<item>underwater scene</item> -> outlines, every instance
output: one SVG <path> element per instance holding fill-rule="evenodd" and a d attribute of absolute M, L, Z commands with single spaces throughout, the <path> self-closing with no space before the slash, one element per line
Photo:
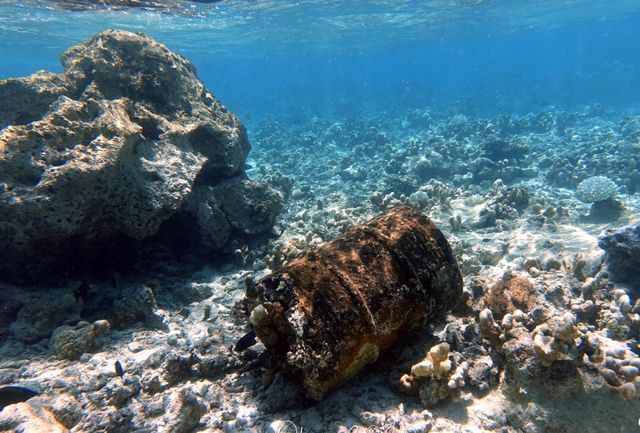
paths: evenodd
<path fill-rule="evenodd" d="M 252 432 L 259 433 L 613 433 L 640 432 L 640 3 L 636 0 L 300 0 L 2 0 L 0 10 L 0 431 L 22 433 L 127 433 Z"/>

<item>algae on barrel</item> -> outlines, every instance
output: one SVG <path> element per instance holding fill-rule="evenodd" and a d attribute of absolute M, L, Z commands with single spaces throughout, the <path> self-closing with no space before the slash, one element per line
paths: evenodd
<path fill-rule="evenodd" d="M 462 279 L 453 253 L 445 237 L 428 217 L 407 206 L 399 206 L 360 226 L 353 228 L 337 239 L 304 255 L 256 283 L 258 298 L 250 318 L 256 334 L 273 355 L 280 369 L 302 385 L 309 397 L 318 400 L 369 364 L 377 360 L 382 352 L 394 345 L 400 338 L 442 315 L 455 306 L 462 293 Z"/>

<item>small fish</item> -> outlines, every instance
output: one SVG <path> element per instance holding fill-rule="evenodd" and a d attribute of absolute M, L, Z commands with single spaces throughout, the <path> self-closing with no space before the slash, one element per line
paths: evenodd
<path fill-rule="evenodd" d="M 123 378 L 124 373 L 124 369 L 120 361 L 118 360 L 116 360 L 114 364 L 115 372 L 119 377 Z"/>
<path fill-rule="evenodd" d="M 239 339 L 235 345 L 234 350 L 238 352 L 243 351 L 252 346 L 256 344 L 256 336 L 255 331 L 251 330 Z"/>
<path fill-rule="evenodd" d="M 0 411 L 2 411 L 6 406 L 26 401 L 35 396 L 40 395 L 40 393 L 32 389 L 26 387 L 15 385 L 9 385 L 0 387 Z"/>
<path fill-rule="evenodd" d="M 75 290 L 74 288 L 73 294 L 76 301 L 82 300 L 84 302 L 88 302 L 90 288 L 89 284 L 87 280 L 83 280 L 80 285 Z"/>

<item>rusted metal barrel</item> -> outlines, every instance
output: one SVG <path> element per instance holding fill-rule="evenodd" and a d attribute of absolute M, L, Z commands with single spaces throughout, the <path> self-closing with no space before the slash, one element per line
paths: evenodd
<path fill-rule="evenodd" d="M 274 357 L 279 368 L 303 386 L 309 398 L 318 400 L 369 364 L 377 360 L 381 353 L 392 346 L 402 337 L 444 314 L 454 306 L 462 295 L 462 279 L 450 246 L 442 233 L 427 216 L 408 206 L 400 206 L 346 232 L 337 239 L 303 255 L 256 283 L 258 297 L 250 319 L 256 334 Z"/>

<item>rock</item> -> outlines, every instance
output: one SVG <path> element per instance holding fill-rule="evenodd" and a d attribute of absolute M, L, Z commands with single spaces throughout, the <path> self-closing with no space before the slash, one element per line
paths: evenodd
<path fill-rule="evenodd" d="M 222 204 L 222 208 L 231 226 L 242 234 L 256 234 L 265 231 L 273 226 L 275 218 L 283 209 L 283 199 L 282 194 L 258 182 L 239 176 L 223 182 L 216 186 L 213 192 L 217 200 Z"/>
<path fill-rule="evenodd" d="M 258 300 L 249 300 L 253 307 L 266 309 L 262 319 L 253 323 L 255 333 L 272 354 L 281 370 L 302 384 L 308 396 L 317 400 L 374 361 L 400 338 L 434 320 L 455 306 L 462 295 L 462 280 L 455 258 L 445 237 L 426 216 L 407 206 L 399 206 L 364 224 L 353 228 L 337 239 L 299 257 L 257 283 L 257 291 L 262 294 Z"/>
<path fill-rule="evenodd" d="M 156 372 L 148 371 L 143 374 L 141 384 L 142 388 L 145 393 L 152 395 L 165 390 L 169 386 L 167 382 L 162 380 L 161 376 Z"/>
<path fill-rule="evenodd" d="M 435 152 L 430 152 L 429 158 L 422 157 L 417 162 L 415 166 L 416 177 L 424 182 L 437 177 L 445 177 L 451 174 L 451 168 L 445 161 L 442 155 Z"/>
<path fill-rule="evenodd" d="M 106 385 L 101 391 L 105 396 L 107 404 L 119 408 L 124 406 L 130 398 L 136 395 L 140 392 L 142 386 L 139 377 L 135 376 L 127 376 L 123 378 L 116 378 Z"/>
<path fill-rule="evenodd" d="M 207 406 L 203 400 L 195 395 L 189 388 L 184 388 L 178 392 L 173 393 L 168 400 L 165 409 L 165 425 L 158 431 L 169 433 L 185 433 L 191 431 L 198 423 L 200 419 L 207 411 Z"/>
<path fill-rule="evenodd" d="M 624 207 L 621 202 L 613 198 L 608 198 L 608 199 L 592 203 L 588 214 L 584 216 L 584 219 L 589 222 L 596 223 L 604 223 L 616 221 L 621 217 L 624 211 Z"/>
<path fill-rule="evenodd" d="M 230 354 L 226 354 L 222 349 L 217 354 L 203 356 L 198 360 L 197 369 L 199 377 L 206 378 L 212 380 L 219 378 L 232 369 L 237 366 L 235 360 Z"/>
<path fill-rule="evenodd" d="M 566 327 L 562 325 L 575 319 L 569 314 L 550 319 L 548 324 L 539 325 L 531 334 L 522 328 L 516 337 L 506 341 L 502 347 L 502 353 L 504 357 L 504 383 L 512 389 L 525 388 L 536 388 L 549 395 L 563 387 L 576 386 L 576 382 L 580 377 L 577 369 L 579 358 L 575 343 L 568 333 L 564 334 L 565 330 L 569 328 L 573 329 L 573 325 Z M 550 336 L 555 331 L 556 337 Z"/>
<path fill-rule="evenodd" d="M 17 319 L 18 313 L 24 304 L 21 300 L 10 297 L 5 298 L 4 296 L 0 295 L 0 342 L 10 335 L 10 325 Z M 4 289 L 0 289 L 1 292 Z"/>
<path fill-rule="evenodd" d="M 4 385 L 12 383 L 18 380 L 21 371 L 17 368 L 0 368 L 0 385 Z"/>
<path fill-rule="evenodd" d="M 638 283 L 640 275 L 640 224 L 616 228 L 610 228 L 601 233 L 598 239 L 598 246 L 607 252 L 606 258 L 608 268 L 615 278 L 630 284 L 635 284 L 639 289 Z"/>
<path fill-rule="evenodd" d="M 74 397 L 67 395 L 57 395 L 57 396 L 49 398 L 46 402 L 48 408 L 54 415 L 61 424 L 70 429 L 76 425 L 82 418 L 82 409 L 80 404 Z M 34 400 L 42 399 L 44 397 L 40 397 Z"/>
<path fill-rule="evenodd" d="M 292 408 L 304 401 L 304 396 L 300 388 L 292 381 L 280 373 L 276 373 L 272 381 L 266 389 L 258 394 L 258 408 L 266 413 L 275 413 Z"/>
<path fill-rule="evenodd" d="M 505 382 L 514 386 L 514 388 L 520 386 L 524 386 L 542 375 L 543 369 L 538 357 L 535 353 L 534 342 L 529 334 L 525 334 L 519 338 L 512 339 L 504 343 L 502 348 L 505 358 Z"/>
<path fill-rule="evenodd" d="M 84 417 L 79 424 L 74 427 L 74 431 L 114 433 L 145 432 L 158 431 L 154 430 L 138 429 L 133 420 L 134 416 L 134 412 L 130 407 L 116 408 L 108 406 L 99 411 L 93 412 L 91 417 Z"/>
<path fill-rule="evenodd" d="M 275 219 L 283 210 L 283 197 L 281 193 L 269 187 L 262 183 L 250 180 L 244 176 L 237 176 L 221 182 L 215 186 L 197 186 L 187 208 L 188 215 L 196 221 L 195 225 L 199 230 L 194 235 L 201 244 L 210 249 L 220 249 L 230 239 L 234 232 L 240 235 L 252 235 L 267 231 L 273 226 Z"/>
<path fill-rule="evenodd" d="M 8 431 L 18 433 L 67 433 L 70 431 L 55 418 L 54 414 L 46 407 L 28 402 L 8 406 L 0 414 L 0 431 Z"/>
<path fill-rule="evenodd" d="M 50 343 L 53 349 L 60 358 L 73 360 L 78 359 L 82 354 L 92 350 L 98 337 L 108 331 L 110 327 L 109 323 L 105 320 L 99 320 L 92 324 L 82 321 L 73 327 L 65 325 L 57 328 L 52 335 Z"/>
<path fill-rule="evenodd" d="M 110 319 L 115 328 L 122 328 L 140 322 L 151 328 L 166 329 L 163 315 L 159 312 L 153 291 L 150 287 L 145 285 L 131 288 L 120 297 L 113 302 L 113 307 Z"/>
<path fill-rule="evenodd" d="M 433 422 L 429 420 L 425 421 L 417 421 L 405 427 L 405 432 L 408 433 L 421 433 L 430 432 L 432 428 L 433 424 Z"/>
<path fill-rule="evenodd" d="M 75 300 L 70 292 L 63 293 L 51 290 L 50 292 L 41 291 L 37 296 L 31 296 L 24 294 L 25 303 L 19 311 L 15 320 L 10 326 L 10 333 L 13 338 L 25 343 L 34 343 L 43 339 L 49 338 L 54 330 L 60 325 L 76 323 L 80 320 L 80 305 Z"/>
<path fill-rule="evenodd" d="M 134 417 L 134 413 L 132 409 L 128 407 L 124 407 L 113 411 L 108 411 L 108 418 L 109 420 L 107 433 L 127 433 L 133 431 L 137 431 L 132 428 L 132 422 Z"/>
<path fill-rule="evenodd" d="M 250 148 L 245 129 L 237 117 L 212 97 L 198 77 L 194 65 L 144 34 L 107 30 L 68 50 L 62 56 L 64 72 L 60 74 L 40 72 L 25 78 L 14 78 L 0 81 L 0 134 L 0 227 L 0 278 L 26 278 L 24 268 L 31 273 L 62 272 L 61 265 L 79 269 L 84 261 L 113 260 L 127 250 L 124 246 L 154 236 L 164 222 L 186 210 L 197 185 L 217 187 L 216 204 L 208 210 L 197 205 L 198 212 L 211 212 L 212 218 L 201 217 L 193 221 L 204 223 L 206 233 L 221 231 L 216 241 L 204 239 L 206 248 L 220 248 L 233 232 L 253 234 L 270 229 L 274 216 L 282 210 L 281 196 L 266 186 L 244 178 L 242 168 Z M 106 251 L 104 245 L 114 244 Z"/>
<path fill-rule="evenodd" d="M 620 126 L 620 132 L 623 137 L 628 141 L 632 143 L 636 143 L 640 142 L 640 117 L 627 116 L 622 119 Z"/>
<path fill-rule="evenodd" d="M 192 376 L 192 365 L 194 365 L 196 361 L 192 355 L 182 355 L 175 352 L 170 352 L 165 358 L 162 367 L 165 380 L 171 385 L 189 378 Z"/>
<path fill-rule="evenodd" d="M 492 374 L 492 370 L 494 366 L 493 360 L 487 355 L 479 357 L 472 362 L 468 372 L 468 381 L 471 386 L 476 388 L 481 391 L 487 391 L 491 385 L 495 384 L 495 375 Z"/>
<path fill-rule="evenodd" d="M 421 384 L 419 397 L 422 404 L 426 407 L 432 407 L 441 401 L 449 397 L 450 390 L 447 385 L 446 381 L 442 381 L 435 379 L 430 379 Z"/>
<path fill-rule="evenodd" d="M 188 208 L 190 212 L 187 217 L 195 221 L 194 225 L 198 228 L 197 232 L 191 235 L 192 238 L 199 238 L 201 243 L 206 247 L 212 249 L 219 249 L 229 240 L 232 235 L 232 228 L 222 208 L 222 203 L 215 196 L 213 187 L 207 186 L 199 186 L 194 192 L 190 200 Z"/>
<path fill-rule="evenodd" d="M 529 147 L 526 141 L 504 140 L 491 136 L 479 146 L 487 158 L 495 162 L 505 159 L 522 159 L 529 151 Z"/>
<path fill-rule="evenodd" d="M 194 282 L 190 282 L 190 283 L 173 288 L 171 292 L 174 300 L 182 303 L 201 302 L 213 295 L 213 290 L 211 286 L 207 284 L 201 284 Z"/>

